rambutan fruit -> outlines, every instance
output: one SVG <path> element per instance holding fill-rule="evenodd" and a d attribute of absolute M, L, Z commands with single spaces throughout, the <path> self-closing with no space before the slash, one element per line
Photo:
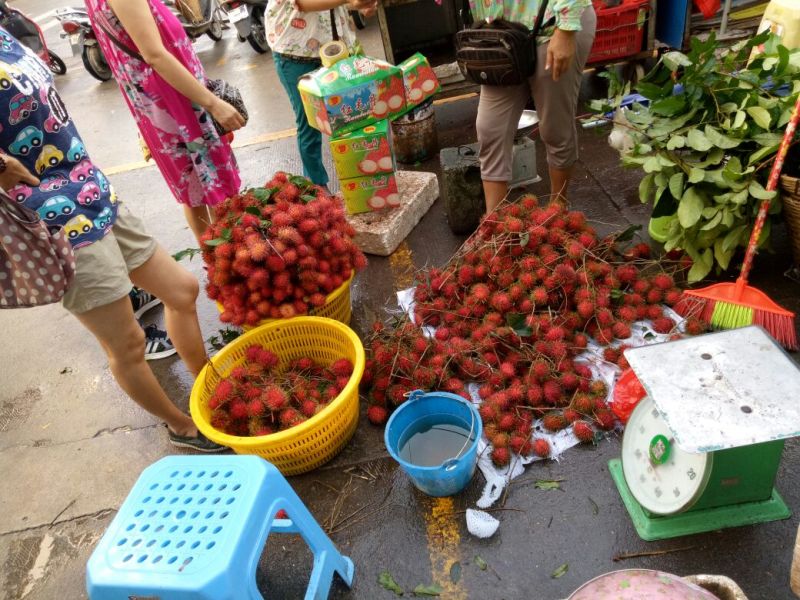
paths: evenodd
<path fill-rule="evenodd" d="M 214 391 L 214 395 L 219 398 L 221 402 L 225 402 L 230 398 L 233 391 L 234 387 L 233 383 L 228 379 L 221 379 L 217 385 Z"/>
<path fill-rule="evenodd" d="M 649 291 L 650 287 L 650 283 L 646 280 L 642 279 L 637 279 L 639 280 L 634 281 L 632 285 L 632 290 L 636 293 L 644 295 Z"/>
<path fill-rule="evenodd" d="M 595 432 L 589 423 L 583 420 L 579 420 L 572 423 L 573 432 L 581 443 L 592 443 L 595 439 Z"/>
<path fill-rule="evenodd" d="M 498 427 L 503 431 L 513 431 L 517 423 L 516 418 L 513 414 L 509 413 L 504 413 L 500 415 L 498 421 L 497 419 Z"/>
<path fill-rule="evenodd" d="M 588 347 L 588 337 L 583 333 L 576 333 L 573 337 L 573 345 L 577 348 L 582 349 Z"/>
<path fill-rule="evenodd" d="M 232 418 L 237 419 L 246 419 L 249 415 L 248 406 L 243 400 L 239 399 L 235 399 L 230 403 L 230 407 L 229 412 Z"/>
<path fill-rule="evenodd" d="M 559 378 L 559 382 L 563 389 L 567 391 L 573 391 L 577 388 L 579 384 L 579 380 L 576 374 L 573 372 L 566 371 L 568 372 L 563 372 Z"/>
<path fill-rule="evenodd" d="M 270 385 L 265 388 L 262 394 L 263 399 L 266 406 L 270 411 L 277 412 L 285 408 L 288 404 L 289 400 L 285 393 L 278 387 L 274 385 Z"/>
<path fill-rule="evenodd" d="M 652 326 L 654 331 L 661 334 L 667 334 L 671 332 L 675 326 L 674 322 L 671 318 L 664 316 L 658 318 L 653 320 Z"/>
<path fill-rule="evenodd" d="M 262 415 L 265 411 L 265 406 L 260 398 L 257 398 L 252 400 L 248 403 L 247 408 L 249 416 L 253 417 Z M 256 389 L 254 391 L 260 396 L 260 391 Z"/>
<path fill-rule="evenodd" d="M 577 410 L 570 408 L 566 408 L 563 412 L 564 419 L 570 424 L 571 424 L 580 419 L 582 416 Z"/>
<path fill-rule="evenodd" d="M 492 461 L 496 466 L 501 467 L 508 465 L 510 461 L 510 453 L 508 449 L 500 447 L 496 447 L 492 449 L 491 457 Z"/>
<path fill-rule="evenodd" d="M 514 453 L 521 454 L 522 449 L 526 446 L 527 442 L 527 438 L 521 435 L 517 434 L 511 434 L 509 441 L 509 446 Z"/>
<path fill-rule="evenodd" d="M 600 428 L 608 431 L 613 430 L 616 424 L 616 418 L 614 414 L 611 410 L 599 410 L 594 414 L 595 421 Z"/>
<path fill-rule="evenodd" d="M 310 399 L 309 399 L 302 402 L 300 406 L 300 411 L 305 417 L 309 418 L 315 415 L 319 404 Z"/>
<path fill-rule="evenodd" d="M 663 291 L 668 290 L 674 286 L 674 282 L 673 278 L 669 275 L 665 273 L 659 273 L 653 277 L 651 281 L 653 286 Z"/>
<path fill-rule="evenodd" d="M 535 306 L 542 306 L 547 304 L 549 299 L 549 295 L 548 290 L 544 287 L 539 287 L 535 288 L 531 294 L 531 299 Z"/>
<path fill-rule="evenodd" d="M 516 369 L 513 363 L 505 361 L 500 364 L 500 371 L 503 376 L 507 378 L 512 378 L 516 376 Z"/>
<path fill-rule="evenodd" d="M 382 406 L 372 405 L 367 410 L 367 417 L 370 422 L 374 425 L 378 426 L 383 425 L 386 421 L 388 417 L 388 411 Z"/>
<path fill-rule="evenodd" d="M 627 264 L 618 266 L 615 270 L 615 274 L 617 278 L 621 283 L 625 284 L 629 284 L 636 280 L 639 274 L 637 268 L 632 265 Z"/>
<path fill-rule="evenodd" d="M 563 395 L 563 390 L 557 381 L 553 380 L 547 380 L 542 386 L 543 394 L 546 401 L 552 405 L 557 405 L 560 401 Z"/>
<path fill-rule="evenodd" d="M 554 342 L 563 340 L 567 336 L 564 328 L 558 326 L 554 326 L 548 330 L 544 337 L 545 340 Z"/>
<path fill-rule="evenodd" d="M 615 338 L 620 339 L 626 339 L 631 337 L 631 330 L 630 326 L 626 323 L 618 321 L 612 326 L 612 331 Z"/>
<path fill-rule="evenodd" d="M 621 306 L 617 311 L 617 315 L 620 320 L 625 323 L 631 323 L 635 321 L 637 317 L 637 312 L 635 308 L 631 306 Z"/>
<path fill-rule="evenodd" d="M 675 306 L 681 301 L 682 297 L 682 293 L 680 289 L 676 288 L 673 288 L 664 292 L 663 301 L 669 306 Z"/>
<path fill-rule="evenodd" d="M 595 307 L 594 303 L 589 300 L 585 300 L 578 303 L 576 309 L 579 315 L 584 319 L 588 319 L 592 317 L 595 313 Z"/>
<path fill-rule="evenodd" d="M 647 307 L 646 312 L 646 317 L 651 320 L 655 320 L 660 318 L 664 316 L 663 310 L 660 306 L 656 305 L 652 305 Z"/>
<path fill-rule="evenodd" d="M 494 309 L 503 314 L 509 312 L 513 306 L 513 302 L 507 293 L 501 292 L 496 292 L 491 297 L 490 304 Z"/>
<path fill-rule="evenodd" d="M 491 290 L 487 285 L 482 283 L 478 283 L 473 285 L 470 289 L 469 293 L 469 297 L 473 299 L 475 303 L 486 304 L 491 296 Z"/>
<path fill-rule="evenodd" d="M 533 441 L 533 453 L 537 456 L 543 458 L 548 458 L 551 453 L 551 448 L 550 444 L 546 439 L 542 438 L 538 438 Z"/>
<path fill-rule="evenodd" d="M 594 395 L 599 396 L 603 398 L 607 397 L 608 393 L 608 388 L 606 383 L 600 380 L 593 380 L 590 385 L 590 392 Z"/>
<path fill-rule="evenodd" d="M 230 373 L 230 377 L 237 380 L 243 380 L 246 378 L 247 374 L 246 368 L 243 366 L 237 366 L 232 369 Z"/>
<path fill-rule="evenodd" d="M 598 324 L 602 327 L 610 327 L 614 322 L 614 318 L 613 314 L 608 308 L 604 308 L 597 310 L 596 317 Z"/>
<path fill-rule="evenodd" d="M 484 423 L 492 422 L 496 420 L 498 415 L 498 411 L 496 405 L 490 402 L 483 402 L 479 407 L 478 411 Z"/>
<path fill-rule="evenodd" d="M 568 423 L 563 414 L 556 412 L 550 412 L 542 417 L 542 426 L 549 431 L 556 432 L 561 430 L 567 427 Z"/>
<path fill-rule="evenodd" d="M 616 348 L 612 347 L 606 347 L 603 351 L 603 359 L 608 362 L 612 363 L 616 363 L 621 355 L 620 351 Z"/>
<path fill-rule="evenodd" d="M 708 330 L 708 326 L 703 320 L 696 317 L 688 317 L 685 322 L 685 329 L 687 334 L 692 335 L 700 335 L 704 333 Z"/>
<path fill-rule="evenodd" d="M 581 393 L 576 395 L 573 400 L 572 405 L 575 410 L 583 415 L 587 415 L 591 413 L 594 409 L 594 403 L 592 397 L 586 394 Z"/>
<path fill-rule="evenodd" d="M 543 391 L 541 387 L 537 384 L 532 384 L 528 386 L 526 392 L 526 396 L 527 404 L 532 407 L 537 406 L 540 404 L 543 398 Z"/>
<path fill-rule="evenodd" d="M 663 294 L 661 290 L 654 287 L 647 292 L 645 297 L 648 304 L 660 304 L 663 300 Z"/>

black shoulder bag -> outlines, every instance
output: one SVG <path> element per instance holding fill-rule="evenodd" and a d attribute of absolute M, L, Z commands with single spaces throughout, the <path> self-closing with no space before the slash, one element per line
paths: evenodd
<path fill-rule="evenodd" d="M 543 0 L 540 6 L 537 19 L 532 31 L 522 24 L 510 22 L 503 19 L 498 19 L 491 22 L 482 21 L 457 33 L 456 40 L 456 59 L 465 77 L 477 84 L 497 86 L 513 86 L 521 84 L 534 74 L 537 60 L 536 39 L 541 28 L 548 0 Z"/>

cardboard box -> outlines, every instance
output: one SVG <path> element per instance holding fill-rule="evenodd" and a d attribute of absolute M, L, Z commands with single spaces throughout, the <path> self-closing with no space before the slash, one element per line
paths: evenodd
<path fill-rule="evenodd" d="M 370 124 L 399 115 L 406 107 L 402 73 L 400 69 L 384 61 L 361 56 L 344 59 L 327 68 L 319 69 L 300 79 L 298 87 L 310 125 L 328 135 L 339 135 L 362 128 Z"/>
<path fill-rule="evenodd" d="M 355 214 L 394 208 L 400 205 L 400 198 L 394 173 L 388 173 L 342 180 L 340 183 L 346 209 L 349 214 Z"/>
<path fill-rule="evenodd" d="M 387 119 L 359 130 L 330 139 L 330 147 L 334 163 L 339 179 L 347 179 L 382 173 L 390 173 L 396 170 L 391 137 L 391 128 Z"/>
<path fill-rule="evenodd" d="M 403 74 L 406 102 L 405 113 L 422 103 L 440 90 L 441 86 L 435 74 L 426 57 L 420 53 L 416 53 L 398 66 Z"/>

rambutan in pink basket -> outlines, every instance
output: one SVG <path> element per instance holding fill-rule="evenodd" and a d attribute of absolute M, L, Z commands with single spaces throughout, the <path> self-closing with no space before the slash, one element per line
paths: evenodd
<path fill-rule="evenodd" d="M 354 277 L 354 272 L 346 281 L 327 296 L 325 304 L 320 307 L 313 308 L 309 311 L 308 316 L 315 316 L 333 319 L 349 326 L 351 315 L 351 295 L 350 290 L 352 281 Z M 255 326 L 242 325 L 241 327 L 244 331 L 248 331 L 266 324 L 283 321 L 285 319 L 265 319 Z M 225 308 L 220 302 L 216 302 L 217 309 L 220 313 L 224 312 Z"/>
<path fill-rule="evenodd" d="M 296 317 L 259 326 L 244 334 L 223 348 L 198 375 L 190 395 L 190 413 L 198 429 L 212 441 L 229 447 L 239 454 L 257 454 L 274 464 L 285 476 L 308 472 L 331 460 L 350 440 L 357 427 L 359 415 L 359 385 L 365 366 L 365 355 L 361 341 L 349 327 L 335 320 L 321 317 Z M 245 349 L 252 344 L 258 344 L 275 353 L 279 358 L 277 369 L 284 369 L 291 361 L 308 356 L 319 364 L 328 366 L 339 359 L 346 358 L 353 364 L 353 372 L 342 392 L 321 411 L 300 425 L 267 436 L 251 437 L 232 436 L 216 429 L 210 424 L 211 410 L 206 403 L 220 379 L 229 375 L 233 368 L 246 364 Z"/>

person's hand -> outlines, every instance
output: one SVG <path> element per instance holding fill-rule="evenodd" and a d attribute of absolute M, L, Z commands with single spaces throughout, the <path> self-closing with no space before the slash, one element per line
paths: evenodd
<path fill-rule="evenodd" d="M 558 29 L 556 29 L 548 44 L 546 64 L 545 69 L 551 71 L 552 77 L 554 81 L 558 81 L 561 75 L 571 68 L 575 59 L 576 51 L 575 32 Z"/>
<path fill-rule="evenodd" d="M 0 176 L 0 187 L 7 191 L 20 184 L 26 184 L 32 186 L 39 186 L 40 180 L 27 169 L 20 161 L 13 157 L 5 154 L 3 156 L 6 163 L 6 169 Z"/>
<path fill-rule="evenodd" d="M 377 2 L 373 7 L 364 9 L 360 9 L 359 11 L 362 16 L 366 18 L 369 18 L 373 16 L 377 13 Z"/>
<path fill-rule="evenodd" d="M 346 0 L 345 4 L 348 6 L 348 10 L 359 11 L 373 11 L 372 14 L 377 10 L 377 0 Z M 365 14 L 365 16 L 371 16 L 366 14 Z"/>
<path fill-rule="evenodd" d="M 244 126 L 245 122 L 244 117 L 230 104 L 220 99 L 215 97 L 215 100 L 208 109 L 213 118 L 228 132 L 237 130 Z"/>

